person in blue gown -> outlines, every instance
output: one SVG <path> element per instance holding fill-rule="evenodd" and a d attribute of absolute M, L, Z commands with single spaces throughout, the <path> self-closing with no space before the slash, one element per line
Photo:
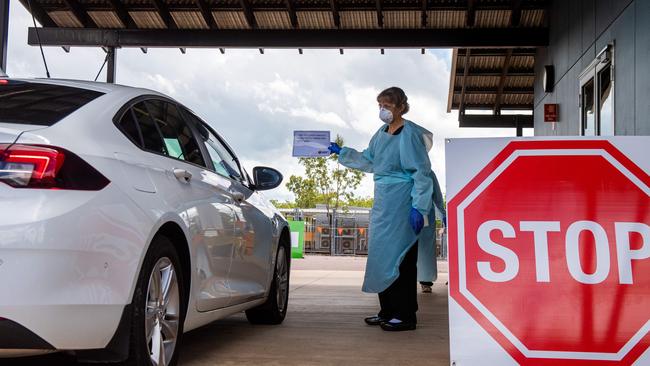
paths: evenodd
<path fill-rule="evenodd" d="M 428 215 L 431 209 L 433 188 L 431 176 L 431 166 L 428 153 L 432 145 L 432 134 L 424 128 L 402 117 L 409 111 L 408 99 L 403 90 L 394 86 L 381 92 L 377 98 L 380 110 L 379 116 L 383 123 L 371 139 L 367 148 L 361 152 L 347 147 L 341 147 L 332 142 L 329 150 L 338 155 L 338 161 L 344 166 L 374 174 L 374 202 L 371 213 L 369 232 L 369 249 L 362 291 L 379 294 L 380 310 L 378 314 L 364 319 L 368 325 L 379 325 L 386 331 L 412 330 L 416 328 L 417 296 L 417 270 L 418 236 L 424 226 L 428 224 Z"/>
<path fill-rule="evenodd" d="M 435 241 L 435 225 L 436 217 L 440 217 L 444 228 L 446 225 L 446 210 L 440 185 L 434 172 L 432 170 L 431 175 L 433 186 L 433 194 L 432 198 L 433 202 L 432 208 L 429 214 L 429 222 L 432 224 L 423 228 L 420 237 L 418 244 L 417 277 L 423 293 L 431 293 L 433 284 L 437 279 L 437 259 Z"/>

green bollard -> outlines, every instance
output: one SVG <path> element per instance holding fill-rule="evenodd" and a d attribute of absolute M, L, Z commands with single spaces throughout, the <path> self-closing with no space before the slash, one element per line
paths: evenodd
<path fill-rule="evenodd" d="M 291 258 L 304 258 L 304 245 L 305 221 L 296 221 L 288 220 L 291 238 Z"/>

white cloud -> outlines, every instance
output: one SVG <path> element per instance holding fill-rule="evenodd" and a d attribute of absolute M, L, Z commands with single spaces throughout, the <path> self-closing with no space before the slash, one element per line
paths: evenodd
<path fill-rule="evenodd" d="M 339 127 L 346 127 L 347 125 L 339 115 L 333 112 L 324 112 L 315 110 L 307 106 L 301 106 L 303 107 L 297 108 L 292 108 L 289 114 L 294 117 L 300 117 L 327 125 Z"/>

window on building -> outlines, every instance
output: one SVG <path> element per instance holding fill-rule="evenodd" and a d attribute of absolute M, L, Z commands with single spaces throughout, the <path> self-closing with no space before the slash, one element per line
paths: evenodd
<path fill-rule="evenodd" d="M 614 51 L 613 46 L 609 45 L 598 56 L 582 73 L 579 78 L 580 84 L 580 100 L 581 134 L 585 136 L 613 136 L 615 131 L 614 99 L 613 76 L 613 70 L 612 63 Z"/>

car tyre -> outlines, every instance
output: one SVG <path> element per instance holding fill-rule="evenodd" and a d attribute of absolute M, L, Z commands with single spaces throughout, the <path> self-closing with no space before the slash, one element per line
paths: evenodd
<path fill-rule="evenodd" d="M 155 236 L 145 257 L 133 297 L 132 318 L 129 357 L 125 364 L 131 366 L 172 366 L 177 364 L 182 338 L 186 304 L 183 277 L 179 257 L 171 241 L 163 236 Z"/>
<path fill-rule="evenodd" d="M 265 303 L 246 311 L 247 320 L 252 324 L 278 324 L 282 323 L 286 315 L 288 302 L 289 290 L 289 282 L 290 260 L 289 253 L 284 245 L 279 245 L 276 255 L 275 267 L 268 298 Z"/>

